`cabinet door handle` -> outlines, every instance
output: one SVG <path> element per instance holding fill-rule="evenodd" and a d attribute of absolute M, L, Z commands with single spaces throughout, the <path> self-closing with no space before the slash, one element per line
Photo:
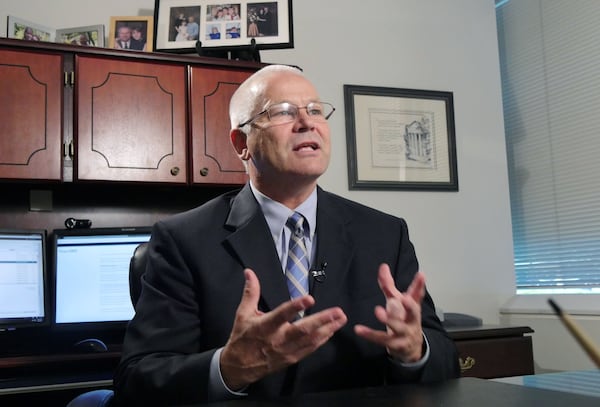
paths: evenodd
<path fill-rule="evenodd" d="M 207 176 L 209 172 L 209 169 L 205 167 L 201 169 L 200 170 L 200 175 L 203 176 Z"/>
<path fill-rule="evenodd" d="M 180 168 L 176 166 L 176 167 L 171 168 L 170 172 L 171 174 L 171 175 L 175 176 L 179 174 L 180 170 Z"/>
<path fill-rule="evenodd" d="M 464 360 L 461 358 L 459 358 L 459 363 L 461 371 L 465 371 L 470 369 L 476 364 L 476 360 L 470 356 L 467 356 Z"/>
<path fill-rule="evenodd" d="M 64 86 L 67 87 L 73 87 L 75 82 L 75 72 L 73 71 L 69 71 L 71 72 L 64 71 Z"/>

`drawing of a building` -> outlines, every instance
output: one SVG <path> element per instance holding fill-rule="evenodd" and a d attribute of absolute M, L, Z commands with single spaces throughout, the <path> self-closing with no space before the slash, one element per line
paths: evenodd
<path fill-rule="evenodd" d="M 424 164 L 431 165 L 432 161 L 432 147 L 431 133 L 423 121 L 415 121 L 407 125 L 406 124 L 404 137 L 406 148 L 406 159 L 418 162 Z"/>

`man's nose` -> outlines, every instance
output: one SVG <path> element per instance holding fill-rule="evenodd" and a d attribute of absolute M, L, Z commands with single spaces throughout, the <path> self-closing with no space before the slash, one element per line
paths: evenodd
<path fill-rule="evenodd" d="M 306 107 L 301 107 L 303 108 L 298 108 L 298 112 L 296 120 L 296 125 L 298 129 L 311 129 L 315 127 L 315 123 L 314 116 L 309 115 Z"/>

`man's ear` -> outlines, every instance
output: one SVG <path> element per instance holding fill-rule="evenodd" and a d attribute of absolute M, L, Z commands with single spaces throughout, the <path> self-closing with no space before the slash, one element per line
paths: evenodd
<path fill-rule="evenodd" d="M 247 146 L 247 135 L 240 129 L 237 128 L 230 131 L 230 136 L 231 142 L 238 155 L 240 159 L 245 161 L 249 159 L 249 154 Z"/>

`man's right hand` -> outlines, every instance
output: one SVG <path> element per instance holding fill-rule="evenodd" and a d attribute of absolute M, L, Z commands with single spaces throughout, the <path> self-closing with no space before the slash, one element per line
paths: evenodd
<path fill-rule="evenodd" d="M 246 282 L 242 298 L 238 308 L 230 337 L 223 350 L 220 357 L 221 374 L 226 385 L 230 390 L 237 391 L 266 376 L 296 363 L 326 343 L 333 334 L 346 324 L 347 318 L 341 308 L 337 307 L 330 308 L 294 321 L 298 313 L 307 309 L 314 305 L 314 297 L 307 295 L 285 302 L 270 312 L 264 313 L 258 310 L 258 303 L 260 296 L 260 283 L 252 269 L 244 269 Z"/>

